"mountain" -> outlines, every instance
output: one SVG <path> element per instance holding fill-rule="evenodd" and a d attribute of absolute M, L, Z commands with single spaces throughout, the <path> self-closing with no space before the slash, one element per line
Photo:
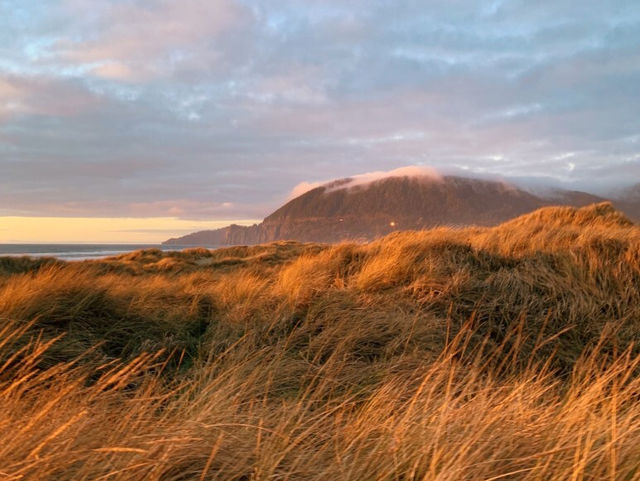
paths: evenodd
<path fill-rule="evenodd" d="M 640 221 L 640 183 L 639 183 L 613 195 L 614 201 L 614 205 L 632 219 L 637 222 Z"/>
<path fill-rule="evenodd" d="M 436 226 L 495 225 L 544 206 L 555 205 L 581 206 L 606 200 L 583 192 L 555 190 L 544 196 L 537 195 L 505 182 L 452 176 L 436 177 L 427 175 L 388 177 L 361 184 L 349 179 L 338 180 L 313 189 L 288 202 L 264 219 L 262 223 L 248 227 L 235 225 L 215 230 L 198 232 L 166 241 L 166 245 L 225 245 L 252 244 L 289 239 L 307 242 L 337 242 L 343 240 L 368 240 L 385 235 L 395 230 L 410 230 L 430 228 Z"/>

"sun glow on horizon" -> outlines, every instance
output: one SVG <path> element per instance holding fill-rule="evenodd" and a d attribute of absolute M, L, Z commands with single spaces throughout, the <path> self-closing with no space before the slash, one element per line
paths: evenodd
<path fill-rule="evenodd" d="M 249 225 L 261 222 L 258 220 L 222 220 L 218 221 L 188 220 L 170 217 L 146 218 L 120 218 L 116 217 L 104 218 L 82 217 L 34 217 L 0 216 L 0 243 L 142 243 L 159 243 L 172 237 L 176 237 L 197 231 L 221 228 L 230 224 Z"/>

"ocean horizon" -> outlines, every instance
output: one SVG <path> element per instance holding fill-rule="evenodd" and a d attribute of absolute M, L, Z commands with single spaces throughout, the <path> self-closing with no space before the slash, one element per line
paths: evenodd
<path fill-rule="evenodd" d="M 0 257 L 19 257 L 23 256 L 38 257 L 52 257 L 67 261 L 76 261 L 98 259 L 114 256 L 142 249 L 158 248 L 166 252 L 175 251 L 179 251 L 195 247 L 193 246 L 182 246 L 155 244 L 63 244 L 54 243 L 36 244 L 8 243 L 6 244 L 0 244 Z M 207 248 L 215 248 L 219 246 L 207 246 Z"/>

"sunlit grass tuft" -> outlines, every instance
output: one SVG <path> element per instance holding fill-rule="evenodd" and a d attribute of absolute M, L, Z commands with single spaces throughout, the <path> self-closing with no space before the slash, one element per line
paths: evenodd
<path fill-rule="evenodd" d="M 150 249 L 101 261 L 70 263 L 21 259 L 0 261 L 0 479 L 21 480 L 457 480 L 640 480 L 640 353 L 636 343 L 640 329 L 640 229 L 605 204 L 581 209 L 545 209 L 494 228 L 443 229 L 397 233 L 370 244 L 317 245 L 293 243 L 167 253 Z"/>

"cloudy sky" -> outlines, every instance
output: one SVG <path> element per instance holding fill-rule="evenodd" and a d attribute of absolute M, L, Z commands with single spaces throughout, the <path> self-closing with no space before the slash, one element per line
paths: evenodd
<path fill-rule="evenodd" d="M 66 240 L 83 235 L 70 229 L 61 237 L 53 233 L 71 228 L 73 222 L 101 232 L 83 240 L 158 240 L 194 229 L 260 219 L 285 200 L 298 184 L 411 165 L 424 165 L 517 177 L 547 177 L 554 181 L 601 189 L 640 181 L 640 4 L 635 0 L 472 1 L 467 0 L 0 0 L 0 241 Z M 50 230 L 37 233 L 43 217 L 49 218 Z"/>

